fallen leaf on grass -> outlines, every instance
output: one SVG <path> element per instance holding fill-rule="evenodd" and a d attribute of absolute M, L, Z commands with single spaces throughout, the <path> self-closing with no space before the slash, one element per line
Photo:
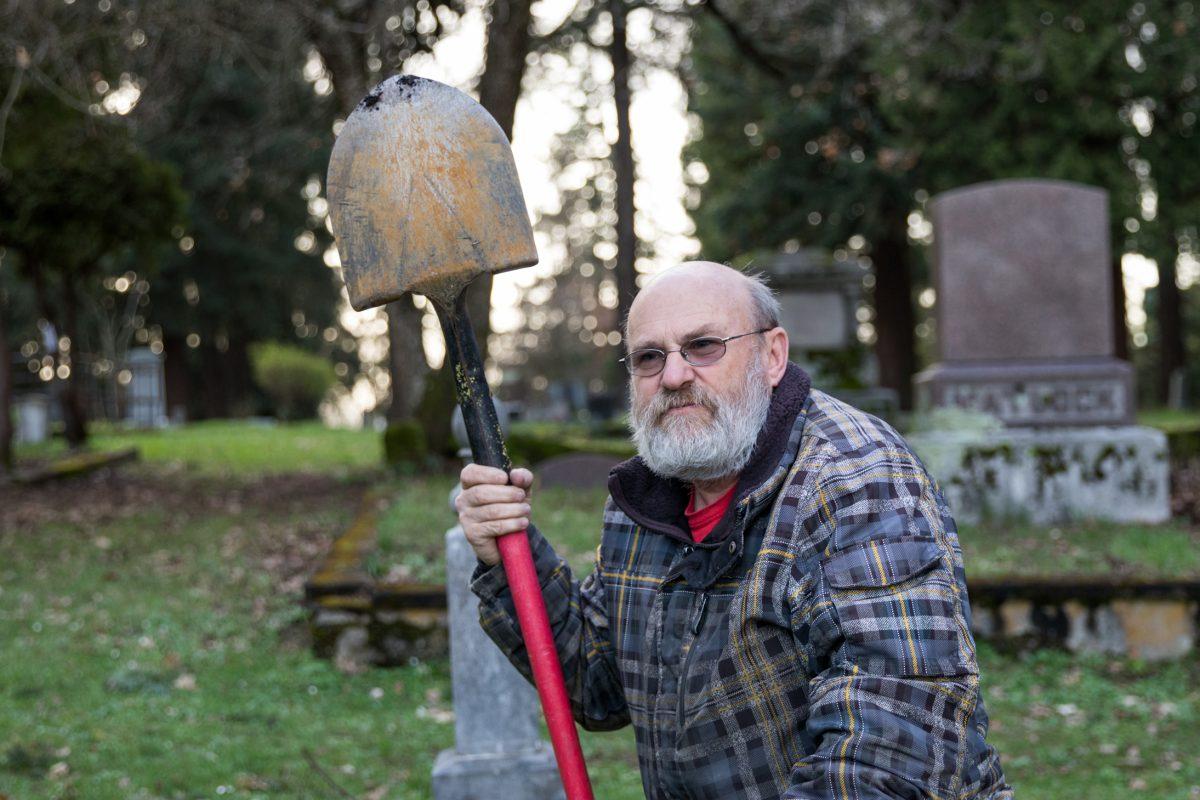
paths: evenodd
<path fill-rule="evenodd" d="M 244 774 L 238 776 L 235 781 L 235 786 L 239 789 L 245 791 L 268 791 L 274 788 L 271 782 L 262 776 L 251 774 Z"/>
<path fill-rule="evenodd" d="M 416 711 L 416 715 L 418 719 L 428 719 L 441 724 L 447 724 L 454 721 L 455 717 L 453 710 L 438 708 L 431 708 L 424 706 L 419 706 Z"/>

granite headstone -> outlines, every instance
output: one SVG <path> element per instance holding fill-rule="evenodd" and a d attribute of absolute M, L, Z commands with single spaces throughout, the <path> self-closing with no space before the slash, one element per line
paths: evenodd
<path fill-rule="evenodd" d="M 864 264 L 842 251 L 835 255 L 819 248 L 804 248 L 793 252 L 782 252 L 763 264 L 762 270 L 767 276 L 780 304 L 780 324 L 789 334 L 789 357 L 809 372 L 815 385 L 864 410 L 886 416 L 898 410 L 899 399 L 895 391 L 878 385 L 878 366 L 874 353 L 862 347 L 858 339 L 859 309 L 863 299 Z"/>
<path fill-rule="evenodd" d="M 1133 368 L 1115 357 L 1112 261 L 1107 194 L 1094 187 L 1050 180 L 1005 180 L 969 186 L 939 195 L 931 204 L 935 237 L 934 258 L 940 362 L 916 377 L 921 405 L 986 413 L 1007 427 L 975 431 L 930 430 L 907 438 L 935 475 L 959 521 L 1016 517 L 1037 524 L 1070 522 L 1084 517 L 1157 524 L 1170 516 L 1166 442 L 1162 432 L 1131 424 L 1134 416 Z"/>
<path fill-rule="evenodd" d="M 917 384 L 927 405 L 959 407 L 988 412 L 1009 425 L 1029 427 L 1130 424 L 1134 415 L 1132 365 L 1115 358 L 1112 271 L 1107 193 L 1099 188 L 1051 180 L 1002 180 L 974 185 L 941 194 L 932 201 L 939 363 L 917 376 Z"/>
<path fill-rule="evenodd" d="M 162 356 L 154 352 L 149 348 L 134 348 L 128 352 L 127 365 L 131 378 L 126 388 L 125 402 L 126 408 L 126 421 L 137 427 L 161 427 L 167 424 L 167 413 L 163 363 Z"/>
<path fill-rule="evenodd" d="M 564 797 L 552 750 L 540 739 L 538 727 L 538 700 L 534 688 L 517 672 L 478 624 L 478 602 L 469 587 L 469 580 L 478 562 L 460 527 L 456 526 L 446 533 L 447 595 L 450 638 L 452 690 L 455 715 L 455 747 L 439 753 L 431 774 L 434 800 L 553 800 Z"/>
<path fill-rule="evenodd" d="M 855 345 L 857 323 L 855 316 L 862 292 L 862 270 L 847 261 L 838 261 L 825 251 L 813 248 L 805 248 L 793 253 L 780 253 L 765 264 L 763 268 L 776 292 L 781 308 L 780 324 L 788 331 L 791 349 L 802 351 L 818 351 L 841 350 Z"/>
<path fill-rule="evenodd" d="M 433 800 L 563 800 L 564 794 L 553 751 L 539 736 L 539 704 L 535 688 L 516 670 L 480 627 L 478 600 L 470 588 L 470 580 L 479 562 L 459 525 L 445 533 L 446 569 L 452 688 L 455 717 L 455 747 L 439 752 L 432 771 Z M 455 407 L 451 426 L 465 460 L 472 458 L 460 408 Z M 509 422 L 520 414 L 517 405 L 496 402 L 503 433 L 507 433 Z M 451 510 L 461 485 L 450 494 Z"/>

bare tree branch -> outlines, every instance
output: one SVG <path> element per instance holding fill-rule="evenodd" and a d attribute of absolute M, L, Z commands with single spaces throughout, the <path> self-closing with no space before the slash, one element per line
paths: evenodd
<path fill-rule="evenodd" d="M 715 0 L 702 0 L 700 6 L 722 25 L 740 51 L 744 53 L 748 58 L 767 74 L 779 80 L 785 81 L 789 78 L 787 72 L 778 66 L 760 50 L 757 46 L 740 28 L 735 21 L 718 6 Z"/>

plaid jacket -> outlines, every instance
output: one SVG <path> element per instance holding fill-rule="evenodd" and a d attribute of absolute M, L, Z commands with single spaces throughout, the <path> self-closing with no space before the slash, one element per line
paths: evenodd
<path fill-rule="evenodd" d="M 633 723 L 645 795 L 652 800 L 692 798 L 967 798 L 1012 799 L 996 753 L 985 741 L 988 722 L 980 691 L 961 553 L 953 520 L 939 490 L 898 434 L 883 422 L 809 387 L 806 374 L 792 365 L 774 395 L 769 417 L 725 517 L 702 543 L 693 544 L 683 515 L 686 487 L 654 477 L 637 457 L 613 470 L 595 571 L 580 583 L 535 528 L 529 534 L 576 719 L 587 730 L 605 730 Z M 527 677 L 531 674 L 501 567 L 480 567 L 472 581 L 484 629 Z"/>

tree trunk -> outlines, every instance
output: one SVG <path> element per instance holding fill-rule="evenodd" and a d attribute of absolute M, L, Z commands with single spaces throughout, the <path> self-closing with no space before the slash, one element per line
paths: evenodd
<path fill-rule="evenodd" d="M 531 0 L 494 0 L 491 7 L 491 18 L 488 25 L 484 70 L 479 83 L 479 101 L 496 120 L 511 142 L 516 108 L 519 99 L 530 43 Z"/>
<path fill-rule="evenodd" d="M 12 379 L 12 362 L 7 335 L 6 299 L 3 289 L 0 289 L 0 477 L 12 473 L 13 459 Z"/>
<path fill-rule="evenodd" d="M 874 243 L 872 259 L 875 278 L 874 299 L 876 341 L 874 347 L 879 366 L 881 385 L 897 392 L 902 410 L 911 410 L 913 403 L 912 377 L 916 368 L 915 331 L 915 314 L 913 309 L 911 255 L 906 233 L 902 225 L 889 225 L 885 238 Z M 891 213 L 888 218 L 901 221 L 905 220 L 905 214 Z"/>
<path fill-rule="evenodd" d="M 1113 304 L 1112 309 L 1114 337 L 1114 354 L 1118 359 L 1129 360 L 1130 354 L 1128 329 L 1125 305 L 1126 299 L 1124 288 L 1121 256 L 1118 252 L 1112 259 L 1112 270 Z"/>
<path fill-rule="evenodd" d="M 1166 238 L 1166 243 L 1173 246 L 1164 247 L 1158 258 L 1158 312 L 1160 359 L 1157 392 L 1157 400 L 1164 405 L 1170 401 L 1171 376 L 1184 366 L 1184 345 L 1182 323 L 1182 298 L 1176 280 L 1177 239 L 1173 229 Z"/>
<path fill-rule="evenodd" d="M 227 405 L 232 416 L 243 416 L 257 414 L 252 391 L 252 369 L 244 337 L 230 337 L 227 348 L 224 353 L 217 351 L 216 356 L 220 362 L 222 370 L 222 384 L 226 391 Z"/>
<path fill-rule="evenodd" d="M 512 139 L 516 107 L 519 100 L 530 42 L 531 0 L 493 0 L 490 9 L 485 56 L 485 67 L 478 86 L 480 103 L 496 120 L 508 139 Z M 467 307 L 478 342 L 482 358 L 486 361 L 489 351 L 491 292 L 494 279 L 489 273 L 475 279 L 467 290 Z"/>
<path fill-rule="evenodd" d="M 78 297 L 76 288 L 70 276 L 65 276 L 62 286 L 62 335 L 70 341 L 70 352 L 71 362 L 69 374 L 63 382 L 60 396 L 64 420 L 66 441 L 72 449 L 78 449 L 85 444 L 87 437 L 87 419 L 80 379 L 80 374 L 82 367 L 78 321 Z"/>
<path fill-rule="evenodd" d="M 609 0 L 609 8 L 612 21 L 612 40 L 609 46 L 609 54 L 613 69 L 613 84 L 617 129 L 617 138 L 611 152 L 615 184 L 616 239 L 617 251 L 614 271 L 617 289 L 616 328 L 622 337 L 620 352 L 623 356 L 627 351 L 624 329 L 633 300 L 637 292 L 636 273 L 637 242 L 635 227 L 636 209 L 634 191 L 636 176 L 632 145 L 630 118 L 631 95 L 629 77 L 632 59 L 627 38 L 625 0 Z M 629 408 L 628 377 L 623 367 L 614 363 L 615 378 L 614 386 L 623 387 L 623 408 Z"/>
<path fill-rule="evenodd" d="M 617 126 L 617 139 L 611 155 L 615 176 L 616 198 L 615 196 L 617 252 L 615 269 L 618 295 L 617 326 L 623 327 L 636 291 L 636 267 L 635 200 L 634 196 L 635 170 L 631 137 L 630 116 L 631 94 L 629 84 L 629 74 L 632 60 L 627 41 L 625 18 L 625 0 L 610 0 L 609 5 L 612 21 L 613 32 L 609 52 L 613 68 L 613 81 Z"/>
<path fill-rule="evenodd" d="M 388 408 L 387 419 L 392 423 L 412 418 L 420 397 L 422 386 L 429 372 L 423 349 L 422 311 L 414 306 L 410 296 L 406 295 L 401 300 L 387 305 L 389 352 L 389 367 L 391 378 L 391 401 Z"/>

